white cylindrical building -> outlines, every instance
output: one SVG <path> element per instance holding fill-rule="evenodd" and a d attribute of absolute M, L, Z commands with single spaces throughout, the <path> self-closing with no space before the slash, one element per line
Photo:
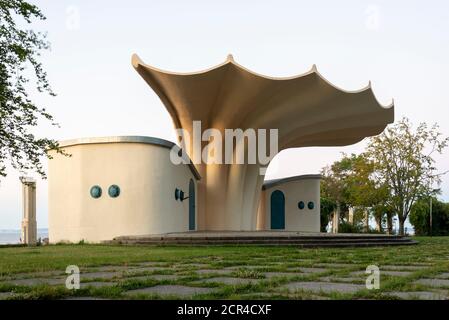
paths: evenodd
<path fill-rule="evenodd" d="M 50 151 L 49 170 L 49 240 L 53 243 L 64 241 L 73 242 L 81 241 L 96 242 L 112 239 L 117 236 L 157 234 L 169 232 L 182 232 L 196 229 L 197 216 L 196 209 L 196 187 L 199 174 L 191 163 L 178 165 L 171 162 L 170 151 L 174 144 L 168 141 L 156 138 L 135 136 L 112 137 L 79 139 L 61 142 L 60 147 L 71 156 L 69 157 Z M 183 202 L 179 197 L 180 193 L 184 195 Z"/>

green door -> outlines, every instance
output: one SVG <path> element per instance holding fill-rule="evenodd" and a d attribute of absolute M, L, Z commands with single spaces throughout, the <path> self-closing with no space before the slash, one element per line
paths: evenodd
<path fill-rule="evenodd" d="M 275 190 L 271 195 L 271 229 L 285 229 L 285 198 L 283 192 L 279 190 Z"/>
<path fill-rule="evenodd" d="M 195 230 L 195 185 L 193 180 L 191 179 L 189 183 L 189 230 Z"/>

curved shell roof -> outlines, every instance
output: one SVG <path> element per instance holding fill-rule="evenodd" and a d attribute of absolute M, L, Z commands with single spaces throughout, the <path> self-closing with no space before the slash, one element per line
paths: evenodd
<path fill-rule="evenodd" d="M 370 84 L 364 88 L 354 91 L 343 90 L 333 85 L 320 74 L 315 65 L 306 73 L 291 77 L 269 77 L 255 73 L 240 65 L 230 55 L 223 63 L 203 71 L 184 73 L 164 71 L 146 64 L 135 53 L 132 57 L 132 64 L 137 71 L 158 95 L 170 114 L 176 128 L 192 129 L 192 120 L 202 120 L 202 129 L 211 128 L 223 129 L 228 128 L 279 129 L 279 150 L 293 147 L 316 146 L 337 146 L 353 144 L 368 136 L 376 135 L 382 132 L 387 124 L 394 121 L 394 103 L 384 107 L 377 101 Z"/>

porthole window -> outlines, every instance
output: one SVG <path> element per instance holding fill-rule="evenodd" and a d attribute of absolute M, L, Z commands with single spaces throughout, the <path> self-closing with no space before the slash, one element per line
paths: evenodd
<path fill-rule="evenodd" d="M 115 198 L 119 196 L 120 194 L 120 190 L 119 186 L 115 185 L 111 185 L 108 190 L 108 193 L 110 197 Z"/>
<path fill-rule="evenodd" d="M 96 185 L 94 186 L 92 186 L 90 190 L 90 195 L 94 198 L 96 199 L 101 197 L 102 193 L 102 190 L 100 186 Z"/>
<path fill-rule="evenodd" d="M 303 201 L 299 201 L 301 202 L 298 202 L 298 207 L 301 211 L 302 210 L 305 208 L 305 205 Z"/>
<path fill-rule="evenodd" d="M 314 202 L 308 202 L 308 209 L 312 210 L 313 208 L 314 210 Z"/>

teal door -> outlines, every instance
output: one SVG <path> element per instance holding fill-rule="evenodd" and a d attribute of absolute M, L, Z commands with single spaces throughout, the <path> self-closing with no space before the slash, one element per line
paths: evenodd
<path fill-rule="evenodd" d="M 189 230 L 195 230 L 195 185 L 193 180 L 191 179 L 189 183 Z"/>
<path fill-rule="evenodd" d="M 283 192 L 279 190 L 275 190 L 271 195 L 271 229 L 285 229 L 285 198 Z"/>

